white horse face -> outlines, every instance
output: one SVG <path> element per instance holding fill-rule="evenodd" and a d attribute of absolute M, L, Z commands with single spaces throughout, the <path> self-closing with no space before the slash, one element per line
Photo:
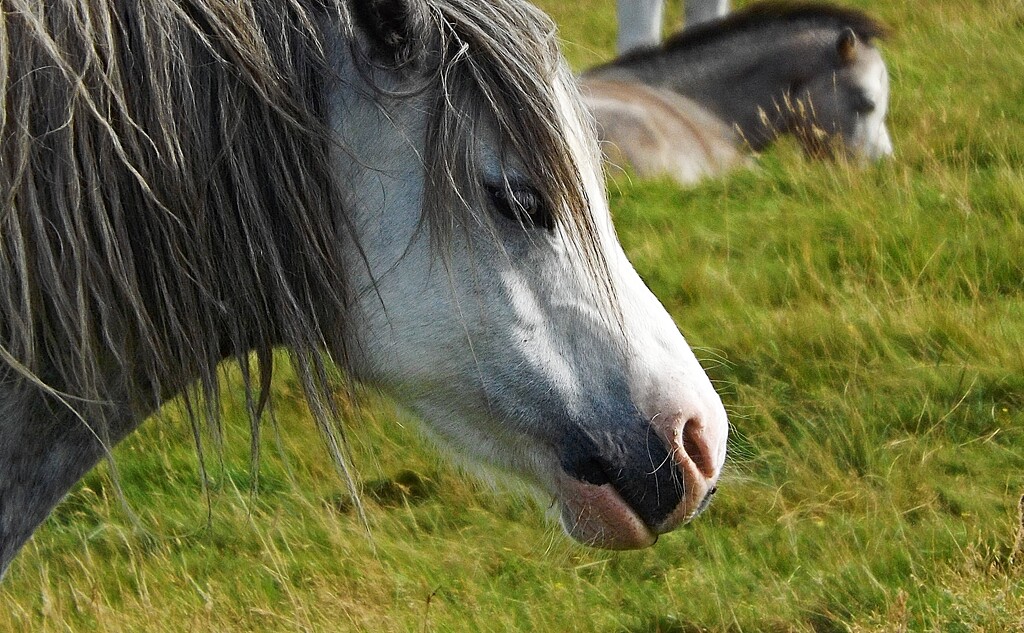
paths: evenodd
<path fill-rule="evenodd" d="M 840 35 L 836 47 L 840 62 L 839 70 L 823 74 L 807 84 L 800 98 L 811 104 L 814 121 L 820 131 L 831 138 L 842 138 L 844 150 L 851 156 L 874 160 L 890 156 L 893 152 L 893 145 L 885 123 L 889 98 L 889 79 L 886 65 L 878 48 L 859 40 L 850 29 Z"/>
<path fill-rule="evenodd" d="M 355 317 L 346 334 L 355 377 L 382 387 L 424 418 L 433 434 L 465 456 L 517 473 L 560 501 L 562 524 L 576 539 L 605 548 L 646 547 L 660 534 L 695 516 L 706 505 L 724 464 L 728 421 L 718 395 L 673 322 L 627 261 L 611 226 L 594 132 L 586 121 L 570 73 L 560 64 L 551 77 L 553 116 L 567 139 L 583 180 L 601 255 L 607 261 L 608 283 L 622 315 L 618 318 L 602 298 L 607 290 L 588 271 L 584 254 L 536 193 L 542 185 L 527 178 L 529 156 L 509 155 L 495 125 L 478 121 L 472 142 L 478 181 L 489 195 L 474 203 L 476 217 L 488 220 L 456 228 L 444 254 L 433 252 L 429 229 L 420 226 L 425 183 L 424 154 L 430 95 L 385 99 L 368 87 L 342 88 L 335 114 L 337 134 L 346 151 L 339 153 L 339 165 L 364 256 L 350 256 Z M 373 81 L 398 90 L 405 80 L 399 73 L 378 72 Z"/>

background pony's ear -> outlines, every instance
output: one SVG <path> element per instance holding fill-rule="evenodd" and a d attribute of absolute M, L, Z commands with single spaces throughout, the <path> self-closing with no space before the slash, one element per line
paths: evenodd
<path fill-rule="evenodd" d="M 846 27 L 840 34 L 836 45 L 839 57 L 842 63 L 847 64 L 853 62 L 857 54 L 858 38 L 853 29 Z"/>
<path fill-rule="evenodd" d="M 365 35 L 370 46 L 370 54 L 381 62 L 389 66 L 399 67 L 417 60 L 427 48 L 429 43 L 429 12 L 424 0 L 354 0 L 349 4 L 357 26 Z"/>

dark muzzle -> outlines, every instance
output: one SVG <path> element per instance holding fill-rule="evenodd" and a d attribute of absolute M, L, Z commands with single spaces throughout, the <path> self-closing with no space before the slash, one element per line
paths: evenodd
<path fill-rule="evenodd" d="M 597 433 L 582 429 L 566 438 L 562 448 L 561 465 L 568 475 L 580 481 L 597 486 L 610 484 L 625 502 L 647 526 L 653 528 L 664 522 L 683 500 L 685 492 L 683 478 L 666 444 L 650 424 L 639 413 L 635 413 L 614 428 Z"/>

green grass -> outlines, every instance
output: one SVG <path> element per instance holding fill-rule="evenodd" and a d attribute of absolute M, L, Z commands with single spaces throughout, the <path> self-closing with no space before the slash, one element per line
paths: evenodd
<path fill-rule="evenodd" d="M 858 2 L 897 28 L 884 50 L 893 76 L 892 126 L 896 159 L 869 168 L 809 162 L 787 143 L 760 157 L 757 168 L 687 190 L 656 182 L 612 181 L 612 205 L 623 243 L 638 269 L 677 320 L 718 386 L 732 416 L 731 460 L 717 502 L 699 521 L 642 552 L 614 553 L 584 549 L 567 540 L 531 498 L 484 484 L 448 464 L 418 437 L 414 421 L 376 394 L 361 394 L 347 431 L 359 469 L 372 536 L 368 538 L 300 400 L 296 379 L 284 373 L 274 386 L 278 431 L 266 433 L 258 495 L 251 494 L 243 402 L 227 399 L 223 458 L 210 451 L 210 493 L 203 495 L 189 428 L 173 409 L 147 424 L 116 451 L 123 503 L 105 466 L 87 476 L 17 558 L 0 590 L 0 631 L 248 630 L 726 632 L 1024 631 L 1024 551 L 1013 555 L 1024 483 L 1024 25 L 1024 5 L 1014 1 L 937 0 L 909 3 Z M 612 1 L 540 2 L 559 21 L 571 60 L 578 68 L 609 55 L 613 40 Z"/>

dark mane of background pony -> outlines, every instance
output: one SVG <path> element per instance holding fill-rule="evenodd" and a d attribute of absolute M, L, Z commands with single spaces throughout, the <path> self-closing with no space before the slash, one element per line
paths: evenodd
<path fill-rule="evenodd" d="M 146 416 L 162 400 L 185 389 L 189 417 L 217 422 L 218 361 L 231 357 L 240 364 L 252 423 L 253 462 L 257 459 L 259 416 L 271 372 L 271 348 L 288 347 L 314 415 L 339 466 L 343 461 L 329 422 L 336 414 L 323 349 L 328 345 L 347 359 L 336 323 L 344 323 L 349 301 L 338 243 L 356 241 L 340 210 L 343 186 L 334 177 L 335 152 L 328 121 L 331 91 L 338 85 L 331 61 L 341 37 L 355 33 L 351 14 L 342 0 L 146 0 L 0 0 L 0 382 L 44 393 L 51 407 L 68 408 L 106 444 L 124 421 L 113 404 Z M 471 138 L 478 121 L 491 118 L 513 151 L 519 151 L 559 224 L 601 268 L 579 172 L 555 116 L 553 24 L 525 2 L 481 3 L 470 0 L 424 0 L 427 29 L 439 52 L 428 69 L 418 68 L 425 89 L 436 89 L 428 132 L 426 225 L 440 246 L 457 227 L 479 224 L 466 201 L 484 195 L 472 176 Z M 369 69 L 377 62 L 364 56 L 359 62 Z"/>
<path fill-rule="evenodd" d="M 890 33 L 887 26 L 860 10 L 826 3 L 804 2 L 761 2 L 735 11 L 720 20 L 703 23 L 676 33 L 667 39 L 661 45 L 632 51 L 597 68 L 611 67 L 621 63 L 626 64 L 638 61 L 670 51 L 679 51 L 700 47 L 727 37 L 745 32 L 753 28 L 763 28 L 774 25 L 783 26 L 800 26 L 817 25 L 821 27 L 837 29 L 850 28 L 861 40 L 868 42 L 874 39 L 883 39 Z"/>

